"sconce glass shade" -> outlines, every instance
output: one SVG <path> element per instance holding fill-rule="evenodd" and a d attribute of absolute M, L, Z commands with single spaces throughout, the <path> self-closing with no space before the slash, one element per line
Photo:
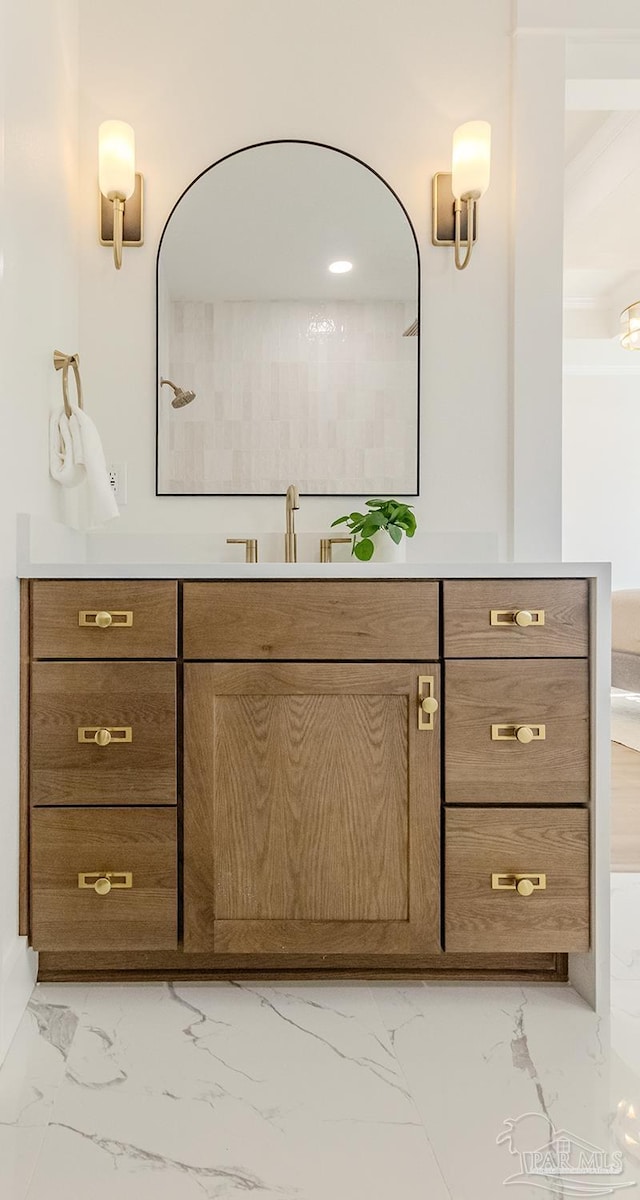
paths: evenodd
<path fill-rule="evenodd" d="M 491 127 L 488 121 L 477 120 L 465 123 L 456 129 L 453 136 L 452 159 L 452 191 L 456 199 L 479 199 L 488 188 L 490 179 Z"/>
<path fill-rule="evenodd" d="M 621 331 L 621 336 L 620 338 L 622 347 L 629 350 L 640 350 L 640 300 L 632 304 L 623 310 L 620 317 Z"/>
<path fill-rule="evenodd" d="M 125 201 L 133 195 L 135 188 L 135 136 L 133 128 L 125 122 L 117 120 L 107 120 L 99 126 L 99 187 L 102 194 L 110 200 L 119 199 Z"/>

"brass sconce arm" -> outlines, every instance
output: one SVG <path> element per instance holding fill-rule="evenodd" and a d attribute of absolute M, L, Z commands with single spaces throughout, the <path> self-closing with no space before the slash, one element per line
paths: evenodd
<path fill-rule="evenodd" d="M 471 258 L 474 244 L 473 232 L 475 228 L 476 214 L 476 200 L 472 195 L 461 199 L 456 199 L 454 205 L 454 258 L 456 269 L 461 270 L 466 268 Z M 463 203 L 466 209 L 466 228 L 467 232 L 465 241 L 466 251 L 464 258 L 461 258 L 461 248 L 462 244 L 461 233 L 462 213 Z"/>
<path fill-rule="evenodd" d="M 125 202 L 123 198 L 119 197 L 114 197 L 111 202 L 113 206 L 113 242 L 114 264 L 116 269 L 120 271 L 122 264 L 123 231 L 124 229 L 124 212 Z"/>

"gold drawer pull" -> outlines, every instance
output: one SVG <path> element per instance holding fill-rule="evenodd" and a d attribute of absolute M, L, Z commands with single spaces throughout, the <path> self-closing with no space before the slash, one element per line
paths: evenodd
<path fill-rule="evenodd" d="M 491 740 L 516 740 L 522 744 L 528 744 L 534 741 L 546 739 L 546 724 L 491 724 Z"/>
<path fill-rule="evenodd" d="M 111 744 L 120 744 L 131 743 L 133 739 L 132 727 L 107 727 L 92 726 L 78 728 L 78 742 L 82 744 L 95 744 L 101 747 L 105 747 Z"/>
<path fill-rule="evenodd" d="M 534 890 L 546 890 L 546 874 L 537 872 L 521 873 L 494 873 L 491 877 L 491 886 L 493 890 L 515 890 L 520 895 L 527 897 L 531 895 Z"/>
<path fill-rule="evenodd" d="M 493 626 L 516 626 L 521 628 L 525 628 L 531 626 L 545 626 L 545 610 L 535 610 L 490 610 L 490 624 Z"/>
<path fill-rule="evenodd" d="M 418 729 L 427 731 L 434 730 L 434 716 L 440 705 L 435 695 L 435 681 L 433 676 L 419 676 L 418 681 Z"/>
<path fill-rule="evenodd" d="M 112 628 L 130 628 L 133 624 L 133 611 L 119 610 L 108 611 L 102 610 L 81 610 L 78 614 L 78 625 L 84 627 L 95 627 L 103 629 Z"/>
<path fill-rule="evenodd" d="M 113 889 L 131 889 L 133 885 L 133 877 L 131 872 L 120 871 L 116 872 L 92 872 L 83 872 L 78 874 L 78 889 L 91 889 L 101 896 L 107 895 Z"/>

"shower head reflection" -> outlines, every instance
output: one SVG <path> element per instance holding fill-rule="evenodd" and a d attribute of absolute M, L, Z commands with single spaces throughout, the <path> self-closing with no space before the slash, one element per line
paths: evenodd
<path fill-rule="evenodd" d="M 195 391 L 191 390 L 186 391 L 181 388 L 168 379 L 160 379 L 160 386 L 167 385 L 172 388 L 174 392 L 174 396 L 171 402 L 172 406 L 177 409 L 185 406 L 192 402 L 196 396 Z"/>

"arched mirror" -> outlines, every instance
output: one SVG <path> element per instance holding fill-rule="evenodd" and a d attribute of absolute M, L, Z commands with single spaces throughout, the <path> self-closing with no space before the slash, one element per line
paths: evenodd
<path fill-rule="evenodd" d="M 418 494 L 419 257 L 415 235 L 405 209 L 388 185 L 361 161 L 339 150 L 306 141 L 275 141 L 245 148 L 215 163 L 190 185 L 172 211 L 161 239 L 157 267 L 157 493 L 165 495 L 282 494 L 293 481 L 305 495 Z"/>

